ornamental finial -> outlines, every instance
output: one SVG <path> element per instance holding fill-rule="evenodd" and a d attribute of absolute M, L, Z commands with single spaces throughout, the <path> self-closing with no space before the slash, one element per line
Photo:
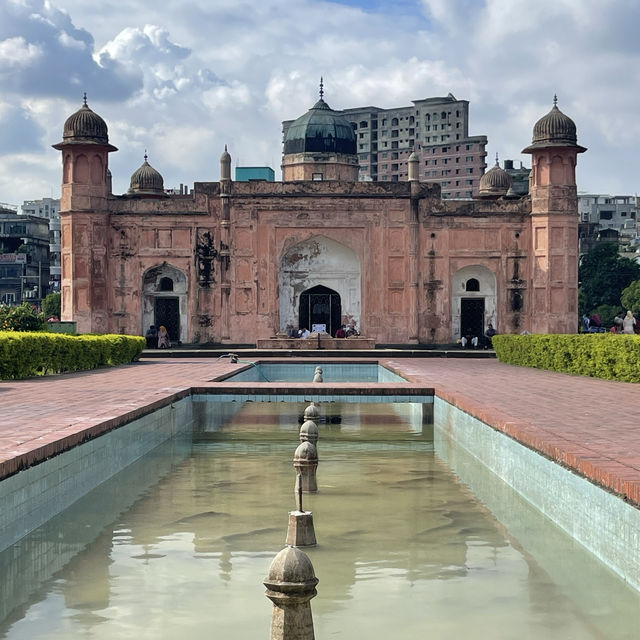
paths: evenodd
<path fill-rule="evenodd" d="M 88 106 L 87 101 L 87 94 L 85 91 L 83 94 L 83 106 L 87 107 Z"/>
<path fill-rule="evenodd" d="M 553 99 L 554 103 L 554 107 L 557 107 L 557 94 L 554 94 L 554 98 Z"/>
<path fill-rule="evenodd" d="M 320 89 L 319 91 L 320 99 L 323 99 L 324 92 L 323 87 L 323 78 L 321 75 L 320 82 Z"/>

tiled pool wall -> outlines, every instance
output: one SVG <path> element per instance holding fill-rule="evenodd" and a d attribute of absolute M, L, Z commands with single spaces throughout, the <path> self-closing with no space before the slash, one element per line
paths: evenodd
<path fill-rule="evenodd" d="M 56 515 L 93 489 L 162 443 L 180 433 L 191 432 L 193 425 L 192 403 L 190 398 L 185 398 L 123 426 L 0 481 L 0 552 Z"/>
<path fill-rule="evenodd" d="M 445 435 L 453 439 L 552 521 L 590 551 L 616 573 L 636 589 L 640 590 L 640 511 L 585 479 L 553 462 L 479 420 L 436 396 L 434 403 L 434 435 L 436 439 Z"/>
<path fill-rule="evenodd" d="M 31 535 L 23 538 L 16 544 L 0 553 L 0 574 L 2 581 L 0 604 L 0 621 L 4 621 L 11 611 L 27 602 L 33 593 L 73 559 L 79 553 L 103 534 L 104 528 L 115 521 L 142 496 L 147 489 L 154 486 L 191 455 L 192 447 L 191 434 L 185 431 L 182 437 L 171 438 L 153 449 L 153 455 L 142 464 L 131 464 L 121 472 L 118 491 L 114 492 L 109 483 L 104 483 L 80 498 L 72 507 L 49 520 Z M 104 559 L 108 563 L 108 549 Z"/>
<path fill-rule="evenodd" d="M 312 382 L 316 367 L 320 366 L 323 370 L 324 382 L 338 381 L 343 382 L 373 382 L 386 383 L 407 382 L 407 380 L 377 363 L 329 363 L 317 362 L 309 364 L 305 363 L 262 363 L 258 361 L 253 363 L 246 369 L 226 378 L 225 381 L 242 382 L 269 382 L 273 381 Z"/>
<path fill-rule="evenodd" d="M 583 611 L 590 612 L 593 622 L 602 634 L 602 638 L 619 637 L 610 630 L 618 628 L 620 619 L 632 620 L 638 617 L 638 597 L 634 589 L 620 589 L 621 578 L 602 561 L 585 562 L 585 555 L 591 553 L 550 520 L 513 488 L 501 480 L 483 463 L 441 429 L 436 429 L 434 435 L 434 451 L 506 529 L 511 546 L 526 548 L 526 556 L 531 556 L 562 594 L 571 594 L 571 599 Z M 615 593 L 615 603 L 611 606 L 613 593 Z"/>

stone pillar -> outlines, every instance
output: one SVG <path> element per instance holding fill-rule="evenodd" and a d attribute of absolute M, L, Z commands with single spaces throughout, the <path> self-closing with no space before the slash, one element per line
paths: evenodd
<path fill-rule="evenodd" d="M 317 492 L 316 472 L 318 463 L 318 458 L 316 446 L 309 441 L 301 443 L 295 451 L 293 464 L 298 474 L 296 481 L 296 494 L 298 490 L 298 482 L 302 482 L 302 492 Z"/>
<path fill-rule="evenodd" d="M 300 442 L 309 442 L 315 446 L 317 451 L 317 443 L 319 436 L 318 428 L 315 422 L 311 420 L 307 420 L 301 425 L 299 434 Z"/>
<path fill-rule="evenodd" d="M 304 418 L 305 420 L 309 419 L 317 422 L 317 420 L 320 416 L 319 410 L 313 401 L 304 409 Z"/>
<path fill-rule="evenodd" d="M 264 582 L 266 589 L 266 595 L 273 603 L 273 610 L 270 640 L 314 640 L 313 621 L 310 600 L 317 595 L 316 586 L 319 582 L 315 575 L 313 566 L 308 556 L 302 551 L 294 547 L 288 546 L 277 554 L 271 564 L 268 575 Z"/>
<path fill-rule="evenodd" d="M 317 543 L 313 520 L 313 513 L 304 511 L 293 511 L 289 513 L 289 519 L 287 535 L 285 543 L 290 546 L 300 547 L 303 546 L 315 546 Z"/>

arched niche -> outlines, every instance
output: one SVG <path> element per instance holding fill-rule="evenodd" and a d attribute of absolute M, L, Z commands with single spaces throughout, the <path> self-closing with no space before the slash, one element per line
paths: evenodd
<path fill-rule="evenodd" d="M 186 342 L 187 338 L 188 318 L 188 282 L 186 274 L 182 270 L 166 263 L 147 269 L 143 276 L 142 290 L 143 294 L 142 315 L 143 335 L 152 324 L 158 327 L 162 325 L 166 326 L 172 342 Z"/>
<path fill-rule="evenodd" d="M 495 275 L 488 267 L 481 265 L 470 265 L 458 270 L 452 277 L 452 313 L 451 324 L 453 341 L 466 334 L 482 336 L 490 321 L 498 331 L 497 320 L 497 302 L 496 279 Z"/>
<path fill-rule="evenodd" d="M 361 328 L 361 269 L 359 257 L 352 249 L 336 241 L 324 236 L 314 236 L 287 249 L 280 260 L 279 283 L 279 296 L 280 330 L 285 332 L 288 325 L 298 328 L 300 323 L 299 312 L 300 297 L 303 292 L 320 285 L 336 292 L 340 297 L 343 323 L 354 321 Z"/>
<path fill-rule="evenodd" d="M 74 182 L 84 184 L 88 184 L 90 177 L 90 170 L 89 161 L 86 155 L 80 154 L 75 158 L 74 167 Z"/>

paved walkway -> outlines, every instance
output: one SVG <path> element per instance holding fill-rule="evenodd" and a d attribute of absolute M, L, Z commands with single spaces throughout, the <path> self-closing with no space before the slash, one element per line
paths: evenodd
<path fill-rule="evenodd" d="M 436 394 L 532 448 L 640 505 L 640 385 L 591 379 L 510 366 L 494 360 L 480 360 L 381 358 L 381 362 L 406 375 L 417 385 L 435 388 Z M 222 360 L 172 358 L 147 360 L 123 367 L 23 381 L 0 382 L 0 479 L 161 406 L 189 394 L 192 387 L 216 386 L 212 379 L 243 366 Z"/>

